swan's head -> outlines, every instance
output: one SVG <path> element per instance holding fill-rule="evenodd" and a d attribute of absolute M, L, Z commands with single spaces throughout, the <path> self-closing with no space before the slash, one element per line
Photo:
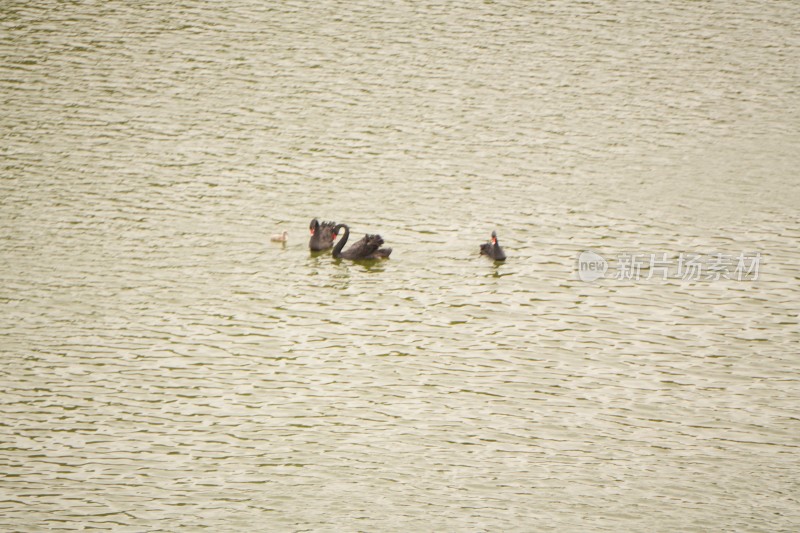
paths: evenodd
<path fill-rule="evenodd" d="M 497 238 L 496 231 L 493 231 L 491 235 L 491 241 L 492 245 L 496 245 L 497 243 Z"/>
<path fill-rule="evenodd" d="M 309 229 L 310 233 L 312 236 L 318 231 L 319 227 L 319 222 L 315 217 L 310 223 Z"/>
<path fill-rule="evenodd" d="M 342 228 L 345 228 L 349 230 L 349 227 L 345 224 L 338 224 L 333 228 L 332 233 L 332 235 L 334 239 L 335 239 L 339 232 Z"/>

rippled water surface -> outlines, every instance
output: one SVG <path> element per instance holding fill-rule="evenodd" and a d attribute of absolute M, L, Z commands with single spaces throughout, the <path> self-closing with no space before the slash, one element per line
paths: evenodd
<path fill-rule="evenodd" d="M 795 2 L 461 2 L 198 2 L 7 2 L 0 8 L 2 67 L 0 253 L 0 529 L 11 531 L 58 529 L 277 531 L 794 531 L 800 530 L 800 326 L 800 194 L 798 188 L 800 129 L 800 5 Z M 761 254 L 757 279 L 658 278 L 649 267 L 630 279 L 580 280 L 577 258 L 585 249 L 615 261 L 622 254 Z M 366 265 L 308 253 L 307 228 L 312 217 L 347 222 L 356 236 L 378 231 L 394 250 L 391 260 Z M 499 265 L 477 255 L 494 229 L 510 257 Z M 288 244 L 271 243 L 270 234 L 287 230 Z"/>

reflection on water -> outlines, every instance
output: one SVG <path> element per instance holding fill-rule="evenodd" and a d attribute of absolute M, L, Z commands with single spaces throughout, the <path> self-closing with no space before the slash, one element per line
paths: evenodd
<path fill-rule="evenodd" d="M 798 528 L 798 314 L 798 136 L 797 5 L 673 3 L 639 9 L 639 4 L 383 4 L 329 1 L 273 6 L 245 1 L 221 4 L 199 1 L 176 5 L 16 3 L 3 8 L 3 146 L 0 224 L 2 404 L 0 525 L 7 530 L 102 528 L 126 530 L 325 530 L 792 531 Z M 758 280 L 579 280 L 575 262 L 586 249 L 607 258 L 629 253 L 762 253 Z M 354 238 L 380 232 L 393 251 L 390 261 L 357 263 L 308 252 L 306 229 L 314 216 L 349 223 Z M 500 235 L 509 259 L 498 265 L 477 253 L 493 229 Z M 286 229 L 286 245 L 268 240 Z"/>

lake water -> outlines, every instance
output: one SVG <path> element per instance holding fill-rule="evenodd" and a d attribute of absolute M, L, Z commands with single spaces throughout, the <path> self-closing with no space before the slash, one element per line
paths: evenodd
<path fill-rule="evenodd" d="M 800 527 L 800 196 L 797 171 L 800 161 L 800 4 L 793 2 L 507 2 L 229 1 L 6 3 L 0 11 L 2 173 L 0 177 L 0 529 L 11 531 L 110 529 L 118 531 L 797 531 Z M 308 223 L 314 217 L 347 222 L 355 237 L 379 232 L 394 251 L 389 261 L 364 265 L 308 253 Z M 495 229 L 509 259 L 497 265 L 477 253 Z M 577 258 L 586 251 L 607 264 L 605 276 L 590 282 Z M 703 271 L 676 270 L 697 254 Z M 269 242 L 271 233 L 289 231 L 287 245 Z"/>

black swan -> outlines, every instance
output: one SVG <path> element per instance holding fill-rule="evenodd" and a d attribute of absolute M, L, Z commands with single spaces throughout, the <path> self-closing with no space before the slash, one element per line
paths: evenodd
<path fill-rule="evenodd" d="M 480 245 L 480 254 L 485 255 L 497 261 L 504 261 L 506 258 L 506 254 L 498 242 L 496 232 L 492 231 L 490 242 L 485 243 Z"/>
<path fill-rule="evenodd" d="M 335 222 L 324 222 L 321 224 L 316 218 L 311 221 L 309 228 L 311 236 L 309 243 L 309 248 L 313 251 L 322 251 L 331 248 L 336 237 Z"/>
<path fill-rule="evenodd" d="M 344 228 L 345 232 L 341 240 L 337 243 L 332 252 L 333 258 L 341 258 L 354 260 L 363 259 L 381 259 L 388 258 L 392 251 L 392 248 L 380 248 L 384 243 L 383 239 L 378 235 L 367 234 L 360 240 L 355 243 L 346 251 L 341 252 L 349 237 L 349 227 L 345 224 L 339 224 L 334 229 L 334 233 L 337 234 L 341 228 Z"/>

